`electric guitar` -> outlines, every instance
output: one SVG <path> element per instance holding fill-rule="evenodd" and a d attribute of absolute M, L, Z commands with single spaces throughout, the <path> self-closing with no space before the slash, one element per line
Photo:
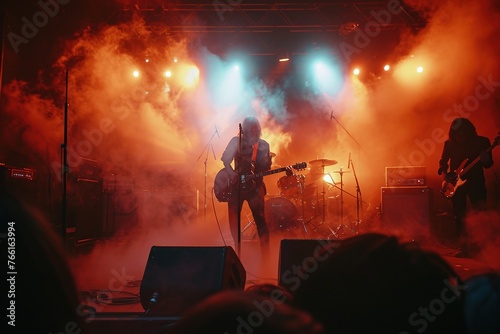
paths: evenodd
<path fill-rule="evenodd" d="M 465 159 L 454 172 L 450 172 L 445 175 L 445 179 L 442 184 L 441 192 L 444 197 L 448 199 L 452 198 L 455 194 L 457 189 L 464 184 L 467 180 L 462 179 L 462 176 L 466 174 L 472 167 L 480 161 L 480 156 L 477 156 L 467 167 L 463 168 L 468 161 L 468 159 Z M 500 144 L 500 133 L 494 140 L 491 146 L 486 149 L 483 153 L 488 153 L 493 150 L 493 148 Z"/>
<path fill-rule="evenodd" d="M 237 190 L 237 184 L 233 184 L 231 181 L 231 176 L 225 168 L 222 168 L 217 174 L 214 181 L 214 190 L 216 198 L 221 202 L 227 202 L 234 192 L 235 193 Z M 296 170 L 306 169 L 307 165 L 306 161 L 290 166 L 276 169 L 262 172 L 257 174 L 243 175 L 240 176 L 240 186 L 242 192 L 247 192 L 252 191 L 255 187 L 255 179 L 265 176 L 278 173 L 285 171 L 290 167 Z"/>

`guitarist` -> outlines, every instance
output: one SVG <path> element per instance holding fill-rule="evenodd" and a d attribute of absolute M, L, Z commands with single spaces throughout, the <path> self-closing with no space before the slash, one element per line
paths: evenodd
<path fill-rule="evenodd" d="M 233 137 L 229 142 L 221 158 L 225 168 L 232 177 L 231 184 L 235 187 L 228 201 L 228 214 L 231 233 L 235 244 L 239 242 L 239 230 L 238 225 L 242 204 L 246 200 L 252 213 L 257 229 L 261 245 L 266 250 L 269 246 L 269 230 L 264 215 L 266 188 L 262 177 L 254 179 L 241 185 L 240 198 L 240 203 L 238 203 L 238 191 L 236 191 L 239 180 L 237 175 L 246 175 L 257 174 L 271 169 L 271 163 L 270 146 L 265 140 L 261 139 L 261 127 L 258 120 L 255 117 L 249 116 L 243 120 L 241 131 L 241 152 L 239 152 L 240 144 L 239 136 Z M 234 162 L 234 170 L 231 164 Z"/>
<path fill-rule="evenodd" d="M 452 208 L 459 240 L 459 250 L 456 257 L 464 257 L 468 256 L 467 237 L 465 219 L 467 210 L 466 205 L 468 198 L 474 210 L 482 210 L 486 209 L 487 193 L 483 168 L 490 168 L 493 164 L 492 152 L 487 150 L 490 146 L 490 140 L 486 137 L 478 135 L 475 127 L 471 121 L 466 118 L 456 118 L 451 124 L 449 131 L 449 138 L 445 141 L 444 146 L 439 164 L 438 175 L 445 174 L 445 181 L 453 184 L 455 176 L 461 172 L 457 168 L 461 165 L 463 161 L 468 160 L 464 167 L 479 156 L 480 160 L 466 173 L 459 176 L 463 180 L 467 181 L 457 188 L 454 194 L 451 198 Z M 448 166 L 450 170 L 448 173 Z"/>

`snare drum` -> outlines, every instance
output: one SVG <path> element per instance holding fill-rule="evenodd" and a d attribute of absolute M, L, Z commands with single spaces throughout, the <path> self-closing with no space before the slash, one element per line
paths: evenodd
<path fill-rule="evenodd" d="M 276 197 L 270 199 L 265 202 L 265 217 L 267 222 L 269 226 L 270 231 L 274 232 L 279 231 L 291 231 L 297 228 L 298 211 L 295 205 L 289 200 L 285 198 L 281 197 Z"/>
<path fill-rule="evenodd" d="M 303 175 L 294 174 L 289 176 L 283 176 L 278 180 L 277 185 L 281 192 L 281 195 L 288 198 L 292 198 L 298 194 L 300 194 L 304 186 L 305 182 L 305 176 Z"/>

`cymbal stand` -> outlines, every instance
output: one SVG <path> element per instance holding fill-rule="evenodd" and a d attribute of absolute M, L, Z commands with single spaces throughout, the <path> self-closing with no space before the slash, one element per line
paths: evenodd
<path fill-rule="evenodd" d="M 305 234 L 307 235 L 308 231 L 307 224 L 314 218 L 308 219 L 306 219 L 305 214 L 305 210 L 304 191 L 305 185 L 301 183 L 300 182 L 299 189 L 299 195 L 297 196 L 293 196 L 293 200 L 294 199 L 297 206 L 298 206 L 300 202 L 301 210 L 301 216 L 296 220 L 301 223 Z"/>
<path fill-rule="evenodd" d="M 297 219 L 300 221 L 301 221 L 304 232 L 306 235 L 308 232 L 308 230 L 306 225 L 305 212 L 304 193 L 304 186 L 302 183 L 300 186 L 300 197 L 302 212 L 302 214 L 300 218 Z"/>
<path fill-rule="evenodd" d="M 322 207 L 323 205 L 322 216 L 322 222 L 319 224 L 325 224 L 332 235 L 336 238 L 338 238 L 338 235 L 336 231 L 332 230 L 328 224 L 327 225 L 325 220 L 326 210 L 326 197 L 325 199 L 326 192 L 325 185 L 326 183 L 324 179 L 323 178 L 325 174 L 324 169 L 325 171 L 325 165 L 323 164 L 321 165 L 322 171 L 322 198 L 323 202 Z"/>
<path fill-rule="evenodd" d="M 340 179 L 340 223 L 336 230 L 336 233 L 334 234 L 338 239 L 338 236 L 344 234 L 344 227 L 350 228 L 344 224 L 344 215 L 343 211 L 344 207 L 344 200 L 343 193 L 344 195 L 343 182 L 343 174 L 346 173 L 342 170 L 342 166 L 339 171 Z"/>

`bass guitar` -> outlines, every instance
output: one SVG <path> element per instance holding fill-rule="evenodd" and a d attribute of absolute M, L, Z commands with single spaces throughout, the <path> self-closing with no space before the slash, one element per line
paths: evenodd
<path fill-rule="evenodd" d="M 231 197 L 237 190 L 237 184 L 232 182 L 231 181 L 231 176 L 225 168 L 222 168 L 217 174 L 214 181 L 214 190 L 216 198 L 221 202 L 227 202 Z M 296 170 L 301 170 L 307 167 L 307 162 L 300 162 L 302 163 L 297 163 L 291 166 L 276 169 L 262 172 L 257 174 L 243 175 L 240 176 L 240 186 L 242 192 L 247 192 L 252 191 L 255 187 L 255 179 L 265 176 L 282 172 L 286 171 L 288 168 L 292 168 Z"/>
<path fill-rule="evenodd" d="M 450 172 L 445 175 L 445 179 L 442 183 L 441 192 L 444 197 L 448 199 L 452 198 L 455 194 L 457 189 L 464 184 L 467 180 L 461 178 L 475 165 L 480 161 L 480 156 L 477 156 L 468 166 L 464 167 L 468 161 L 468 159 L 465 159 L 454 172 Z M 486 149 L 483 153 L 488 153 L 493 150 L 493 148 L 500 144 L 500 134 L 494 140 L 491 146 Z"/>

